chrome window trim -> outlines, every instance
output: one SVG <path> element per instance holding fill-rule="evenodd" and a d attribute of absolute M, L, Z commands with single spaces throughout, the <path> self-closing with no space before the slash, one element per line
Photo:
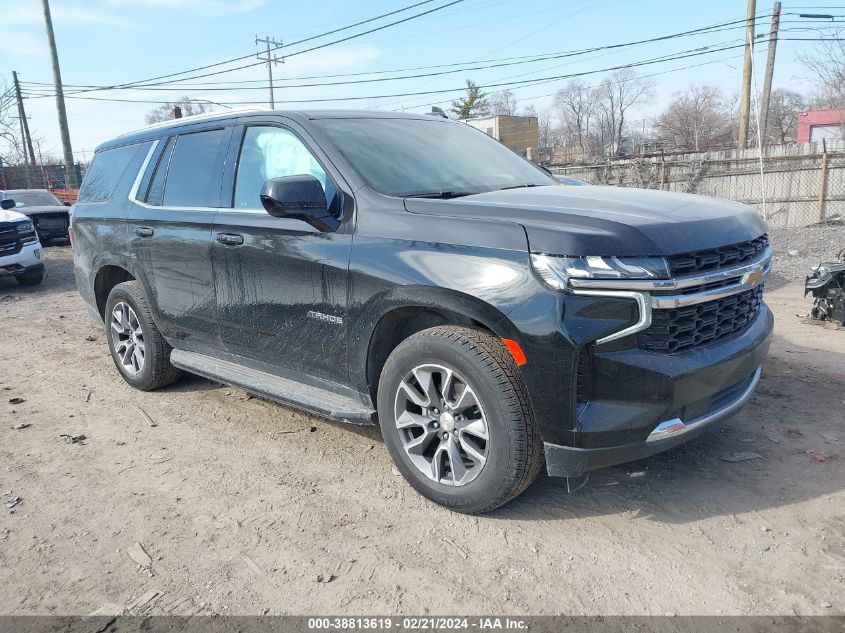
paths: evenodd
<path fill-rule="evenodd" d="M 733 413 L 748 401 L 756 388 L 761 376 L 761 367 L 757 367 L 751 378 L 751 382 L 736 400 L 730 402 L 715 410 L 698 417 L 685 424 L 680 418 L 674 418 L 660 423 L 647 437 L 646 442 L 651 443 L 682 435 L 725 417 Z"/>
<path fill-rule="evenodd" d="M 634 299 L 638 305 L 639 315 L 637 322 L 630 326 L 611 334 L 596 340 L 596 344 L 600 344 L 610 342 L 619 339 L 646 329 L 651 325 L 652 315 L 652 307 L 647 293 L 612 290 L 572 290 L 572 293 L 577 295 L 607 297 L 625 299 Z"/>
<path fill-rule="evenodd" d="M 219 211 L 219 207 L 201 207 L 179 206 L 159 206 L 151 205 L 136 199 L 132 201 L 133 203 L 150 210 L 171 211 L 202 212 L 215 212 Z"/>
<path fill-rule="evenodd" d="M 130 202 L 141 204 L 136 198 L 138 189 L 155 151 L 158 146 L 160 141 L 159 139 L 155 139 L 152 144 L 137 174 L 132 186 L 129 191 L 128 198 Z"/>
<path fill-rule="evenodd" d="M 664 280 L 629 280 L 572 278 L 568 281 L 572 287 L 577 289 L 586 288 L 625 290 L 630 291 L 660 291 L 677 290 L 741 277 L 760 268 L 769 270 L 773 254 L 772 246 L 767 246 L 762 255 L 752 262 L 737 267 L 705 273 L 699 275 L 687 276 Z"/>

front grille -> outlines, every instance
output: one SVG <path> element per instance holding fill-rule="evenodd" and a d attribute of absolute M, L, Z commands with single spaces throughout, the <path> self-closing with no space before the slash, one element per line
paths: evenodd
<path fill-rule="evenodd" d="M 720 299 L 684 307 L 665 310 L 653 310 L 651 326 L 639 334 L 639 344 L 641 348 L 655 352 L 672 353 L 685 351 L 741 333 L 748 328 L 758 315 L 762 304 L 763 286 L 761 285 L 753 289 L 745 291 Z"/>
<path fill-rule="evenodd" d="M 0 224 L 0 255 L 8 255 L 18 253 L 21 247 L 16 225 L 12 224 Z"/>
<path fill-rule="evenodd" d="M 722 247 L 669 256 L 667 260 L 671 277 L 716 270 L 736 266 L 756 259 L 766 248 L 769 244 L 769 237 L 765 234 L 755 239 Z"/>

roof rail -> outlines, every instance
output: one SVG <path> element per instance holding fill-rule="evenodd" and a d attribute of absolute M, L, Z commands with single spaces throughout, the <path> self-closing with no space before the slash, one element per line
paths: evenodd
<path fill-rule="evenodd" d="M 232 108 L 228 110 L 209 112 L 156 122 L 126 133 L 120 136 L 124 136 L 147 130 L 164 128 L 186 122 L 191 122 L 233 115 L 241 113 L 267 111 L 266 107 L 247 106 L 247 107 Z"/>

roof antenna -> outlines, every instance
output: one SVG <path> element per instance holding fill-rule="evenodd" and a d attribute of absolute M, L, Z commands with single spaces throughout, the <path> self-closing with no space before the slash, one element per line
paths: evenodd
<path fill-rule="evenodd" d="M 432 106 L 431 111 L 425 114 L 432 116 L 438 116 L 444 118 L 449 118 L 441 108 L 436 106 Z"/>

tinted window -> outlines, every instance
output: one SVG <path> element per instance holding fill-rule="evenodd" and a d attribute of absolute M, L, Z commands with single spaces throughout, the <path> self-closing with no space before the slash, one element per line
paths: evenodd
<path fill-rule="evenodd" d="M 168 141 L 158 160 L 154 175 L 149 185 L 145 200 L 149 205 L 160 206 L 162 203 L 165 181 L 169 165 L 175 137 L 171 137 Z"/>
<path fill-rule="evenodd" d="M 396 196 L 434 194 L 442 192 L 475 193 L 522 185 L 556 185 L 554 179 L 487 135 L 469 126 L 444 121 L 411 119 L 327 119 L 316 122 L 338 149 L 372 188 L 384 194 Z"/>
<path fill-rule="evenodd" d="M 217 170 L 217 158 L 225 132 L 221 129 L 181 135 L 177 137 L 167 173 L 163 202 L 163 206 L 213 207 L 218 205 L 221 174 Z"/>
<path fill-rule="evenodd" d="M 245 209 L 262 209 L 259 194 L 265 181 L 277 177 L 300 175 L 312 175 L 319 180 L 327 194 L 327 204 L 335 196 L 332 184 L 327 187 L 326 173 L 308 149 L 296 135 L 284 128 L 254 126 L 246 129 L 238 163 L 234 197 L 234 208 Z"/>
<path fill-rule="evenodd" d="M 150 148 L 152 142 L 145 142 L 108 150 L 97 152 L 87 172 L 78 197 L 78 202 L 99 202 L 111 200 L 118 184 L 131 164 L 137 170 Z M 133 180 L 136 174 L 132 173 Z"/>

